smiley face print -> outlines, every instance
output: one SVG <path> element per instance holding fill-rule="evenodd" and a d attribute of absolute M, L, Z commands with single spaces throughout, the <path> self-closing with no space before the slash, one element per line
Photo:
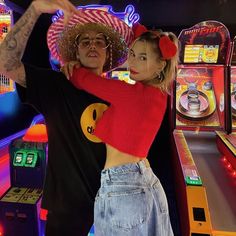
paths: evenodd
<path fill-rule="evenodd" d="M 80 121 L 82 130 L 87 139 L 93 142 L 97 143 L 101 142 L 101 140 L 93 134 L 96 124 L 97 121 L 99 120 L 103 113 L 108 107 L 108 106 L 102 103 L 94 103 L 90 105 L 83 111 Z"/>

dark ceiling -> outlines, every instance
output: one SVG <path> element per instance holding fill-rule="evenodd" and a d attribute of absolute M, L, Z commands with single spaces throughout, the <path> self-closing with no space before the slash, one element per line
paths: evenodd
<path fill-rule="evenodd" d="M 235 0 L 128 0 L 96 0 L 86 0 L 88 1 L 80 0 L 71 0 L 72 3 L 76 5 L 80 5 L 97 4 L 112 5 L 114 11 L 123 11 L 128 4 L 133 4 L 141 17 L 141 22 L 150 28 L 167 28 L 179 29 L 182 27 L 191 26 L 201 21 L 208 20 L 216 20 L 220 21 L 226 25 L 229 29 L 233 31 L 233 34 L 236 34 L 236 20 L 235 16 L 236 2 Z M 5 0 L 6 4 L 10 5 L 14 9 L 17 11 L 22 12 L 28 7 L 32 0 Z"/>
<path fill-rule="evenodd" d="M 92 0 L 70 0 L 75 5 L 85 5 L 94 4 L 111 5 L 114 11 L 123 11 L 128 4 L 134 4 L 136 11 L 140 16 L 140 22 L 145 25 L 150 29 L 158 29 L 160 28 L 165 31 L 172 31 L 178 35 L 183 28 L 188 28 L 199 22 L 207 20 L 216 20 L 221 22 L 227 26 L 232 38 L 236 35 L 236 0 L 130 0 L 123 1 L 125 0 L 100 0 L 96 1 Z M 25 59 L 35 64 L 45 66 L 45 55 L 48 56 L 46 41 L 46 31 L 51 22 L 51 15 L 44 14 L 40 18 L 33 32 L 27 47 Z M 16 21 L 33 0 L 5 0 L 6 4 L 14 10 L 14 20 Z M 36 43 L 38 47 L 35 47 Z"/>

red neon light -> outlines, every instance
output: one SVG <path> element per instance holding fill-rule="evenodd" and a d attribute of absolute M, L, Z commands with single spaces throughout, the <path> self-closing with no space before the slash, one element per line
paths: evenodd
<path fill-rule="evenodd" d="M 41 208 L 40 211 L 40 219 L 46 221 L 47 219 L 48 210 Z"/>
<path fill-rule="evenodd" d="M 229 162 L 229 164 L 227 164 L 227 168 L 230 169 L 232 168 L 232 166 Z"/>
<path fill-rule="evenodd" d="M 233 176 L 231 177 L 236 177 L 236 171 L 233 167 L 231 163 L 229 162 L 225 156 L 223 156 L 222 159 L 226 168 L 226 170 L 227 168 L 230 174 L 231 175 Z"/>
<path fill-rule="evenodd" d="M 5 235 L 3 234 L 4 232 L 3 227 L 0 223 L 0 236 L 1 236 Z"/>

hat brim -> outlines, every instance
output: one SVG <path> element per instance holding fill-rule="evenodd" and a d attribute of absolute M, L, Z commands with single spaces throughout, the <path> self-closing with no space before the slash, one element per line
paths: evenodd
<path fill-rule="evenodd" d="M 101 10 L 95 9 L 84 9 L 82 13 L 75 14 L 70 20 L 67 26 L 64 26 L 62 17 L 57 20 L 56 22 L 52 23 L 48 30 L 47 39 L 48 46 L 51 53 L 52 57 L 59 61 L 61 65 L 72 60 L 76 60 L 76 52 L 75 39 L 77 35 L 91 30 L 99 33 L 103 33 L 109 40 L 110 46 L 112 50 L 111 61 L 113 63 L 107 62 L 104 67 L 104 72 L 111 70 L 123 64 L 127 57 L 127 45 L 129 45 L 132 40 L 133 36 L 132 30 L 125 22 L 113 15 L 107 12 Z"/>

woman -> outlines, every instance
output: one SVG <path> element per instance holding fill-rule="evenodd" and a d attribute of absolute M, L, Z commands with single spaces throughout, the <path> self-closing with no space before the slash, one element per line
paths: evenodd
<path fill-rule="evenodd" d="M 176 71 L 178 55 L 177 37 L 171 33 L 159 33 L 148 31 L 139 36 L 131 45 L 128 58 L 128 63 L 130 70 L 130 78 L 137 82 L 133 85 L 120 81 L 103 79 L 83 68 L 74 69 L 73 74 L 70 80 L 77 88 L 85 90 L 109 102 L 110 106 L 103 114 L 101 118 L 97 122 L 94 134 L 106 144 L 107 151 L 105 167 L 101 174 L 101 186 L 98 192 L 95 203 L 95 235 L 100 236 L 129 236 L 134 235 L 145 236 L 149 235 L 154 236 L 158 236 L 173 235 L 169 218 L 167 200 L 163 189 L 157 177 L 154 175 L 146 158 L 151 145 L 161 124 L 167 105 L 167 96 Z M 83 45 L 82 40 L 77 46 Z"/>

